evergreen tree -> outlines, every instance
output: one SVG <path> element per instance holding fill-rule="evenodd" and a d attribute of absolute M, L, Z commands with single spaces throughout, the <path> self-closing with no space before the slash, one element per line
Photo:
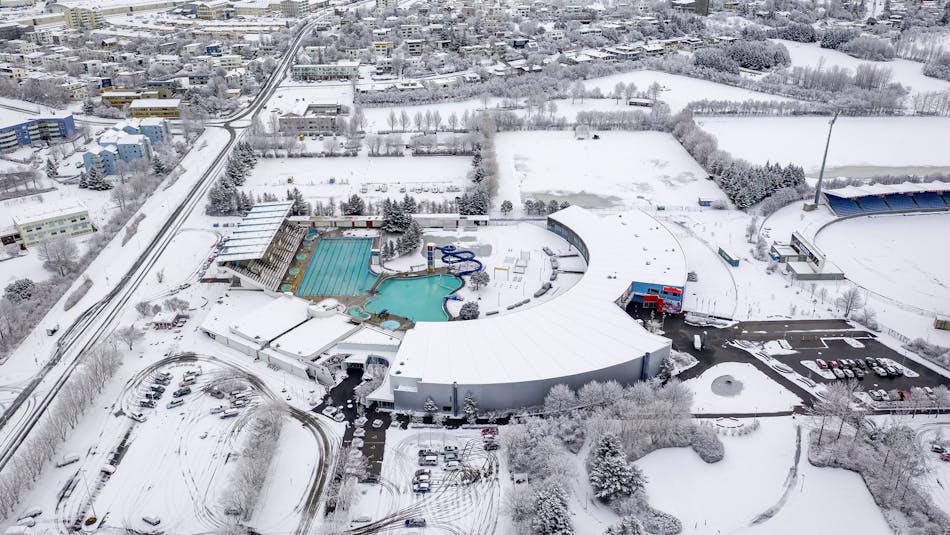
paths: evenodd
<path fill-rule="evenodd" d="M 341 211 L 342 215 L 361 215 L 365 212 L 366 206 L 364 200 L 354 193 L 348 200 L 341 204 Z"/>
<path fill-rule="evenodd" d="M 93 113 L 95 109 L 95 104 L 93 100 L 88 98 L 83 101 L 83 113 L 88 115 Z"/>
<path fill-rule="evenodd" d="M 162 157 L 158 155 L 154 155 L 152 161 L 152 169 L 153 173 L 157 176 L 162 176 L 166 174 L 169 170 Z"/>
<path fill-rule="evenodd" d="M 477 319 L 480 313 L 479 308 L 477 302 L 473 301 L 468 302 L 464 303 L 460 310 L 459 319 L 464 320 L 468 320 Z"/>
<path fill-rule="evenodd" d="M 636 491 L 643 488 L 645 484 L 645 478 L 638 467 L 628 462 L 619 439 L 614 433 L 604 433 L 598 440 L 591 454 L 589 473 L 589 479 L 597 497 L 606 502 L 610 501 L 617 497 L 631 495 Z"/>
<path fill-rule="evenodd" d="M 106 180 L 104 174 L 98 166 L 91 166 L 87 179 L 87 185 L 88 189 L 96 191 L 103 191 L 112 189 L 112 184 Z"/>
<path fill-rule="evenodd" d="M 507 216 L 513 209 L 513 205 L 511 201 L 510 200 L 506 200 L 501 203 L 500 210 L 502 214 Z"/>
<path fill-rule="evenodd" d="M 401 204 L 402 209 L 405 214 L 413 214 L 417 213 L 418 207 L 416 200 L 411 195 L 405 194 Z"/>
<path fill-rule="evenodd" d="M 243 213 L 249 212 L 253 206 L 254 202 L 252 196 L 242 190 L 240 193 L 240 211 Z"/>
<path fill-rule="evenodd" d="M 566 494 L 557 484 L 539 490 L 535 496 L 535 516 L 531 522 L 531 526 L 534 532 L 540 535 L 574 535 L 574 530 L 570 518 L 570 512 L 568 508 Z"/>
<path fill-rule="evenodd" d="M 83 188 L 84 189 L 88 188 L 88 175 L 84 170 L 80 172 L 79 182 L 78 184 L 79 188 Z"/>
<path fill-rule="evenodd" d="M 223 177 L 219 177 L 211 187 L 208 194 L 209 200 L 206 210 L 207 215 L 233 215 L 237 210 L 237 206 L 235 202 L 234 190 L 234 186 Z"/>
<path fill-rule="evenodd" d="M 550 214 L 556 212 L 560 209 L 560 205 L 557 201 L 552 199 L 549 203 L 548 205 L 547 212 Z"/>
<path fill-rule="evenodd" d="M 48 177 L 52 178 L 58 176 L 58 167 L 55 162 L 51 159 L 47 157 L 46 164 L 46 172 Z"/>
<path fill-rule="evenodd" d="M 298 188 L 295 187 L 291 190 L 287 190 L 287 200 L 293 201 L 293 204 L 291 208 L 291 215 L 298 216 L 309 216 L 311 212 L 310 205 L 305 200 Z"/>
<path fill-rule="evenodd" d="M 228 158 L 226 166 L 225 175 L 233 185 L 239 186 L 244 184 L 247 171 L 246 167 L 237 157 L 232 156 Z"/>

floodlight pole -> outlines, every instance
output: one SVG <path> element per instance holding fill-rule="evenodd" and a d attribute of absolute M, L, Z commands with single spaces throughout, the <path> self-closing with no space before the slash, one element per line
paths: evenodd
<path fill-rule="evenodd" d="M 829 124 L 828 136 L 827 137 L 818 181 L 816 187 L 814 202 L 815 206 L 817 207 L 820 201 L 821 190 L 825 168 L 828 151 L 833 127 L 839 114 L 839 110 L 836 110 Z"/>

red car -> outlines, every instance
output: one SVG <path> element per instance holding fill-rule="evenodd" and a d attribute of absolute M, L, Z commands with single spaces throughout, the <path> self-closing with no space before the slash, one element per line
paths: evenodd
<path fill-rule="evenodd" d="M 837 361 L 831 360 L 832 361 L 828 361 L 828 366 L 833 369 L 839 368 L 839 365 Z"/>
<path fill-rule="evenodd" d="M 494 436 L 498 434 L 498 428 L 494 426 L 492 427 L 485 428 L 481 430 L 481 434 L 484 436 Z"/>
<path fill-rule="evenodd" d="M 950 453 L 944 453 L 940 455 L 940 458 L 943 462 L 944 461 L 950 462 Z"/>

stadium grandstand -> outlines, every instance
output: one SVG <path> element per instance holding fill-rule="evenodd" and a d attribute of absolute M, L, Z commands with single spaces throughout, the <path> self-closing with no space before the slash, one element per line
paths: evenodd
<path fill-rule="evenodd" d="M 284 274 L 292 261 L 295 253 L 306 233 L 306 229 L 290 222 L 288 218 L 293 202 L 289 201 L 255 204 L 237 225 L 229 238 L 224 243 L 216 258 L 219 270 L 237 278 L 236 283 L 249 288 L 276 291 Z"/>
<path fill-rule="evenodd" d="M 941 181 L 923 183 L 879 184 L 863 186 L 849 186 L 842 188 L 824 191 L 821 196 L 825 204 L 838 216 L 849 216 L 879 213 L 913 211 L 950 210 L 950 183 Z"/>

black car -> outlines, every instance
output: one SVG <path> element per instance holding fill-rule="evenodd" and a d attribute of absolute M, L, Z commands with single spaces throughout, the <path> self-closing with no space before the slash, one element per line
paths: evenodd
<path fill-rule="evenodd" d="M 879 364 L 876 358 L 871 357 L 867 357 L 864 359 L 867 365 L 871 367 L 878 366 Z"/>
<path fill-rule="evenodd" d="M 864 378 L 866 374 L 865 373 L 861 368 L 857 367 L 853 369 L 853 373 L 854 373 L 856 378 L 860 380 Z"/>
<path fill-rule="evenodd" d="M 149 387 L 149 390 L 153 392 L 163 393 L 165 392 L 165 388 L 163 386 L 157 385 L 153 385 Z"/>
<path fill-rule="evenodd" d="M 866 362 L 864 360 L 860 359 L 856 359 L 855 362 L 859 368 L 860 367 L 862 370 L 866 371 L 868 370 L 868 366 Z"/>
<path fill-rule="evenodd" d="M 149 408 L 154 408 L 156 403 L 152 400 L 147 399 L 143 399 L 139 401 L 139 405 L 140 407 Z"/>
<path fill-rule="evenodd" d="M 173 393 L 173 396 L 177 398 L 182 397 L 191 393 L 191 388 L 189 387 L 182 387 L 184 388 L 180 388 Z"/>
<path fill-rule="evenodd" d="M 369 474 L 359 481 L 362 483 L 371 484 L 379 484 L 380 480 L 379 476 L 374 474 Z"/>

